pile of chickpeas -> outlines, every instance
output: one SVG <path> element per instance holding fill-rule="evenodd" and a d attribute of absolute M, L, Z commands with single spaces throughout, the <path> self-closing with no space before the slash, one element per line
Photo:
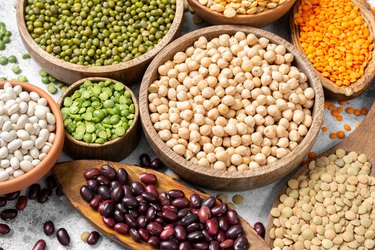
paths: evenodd
<path fill-rule="evenodd" d="M 314 104 L 314 90 L 307 84 L 307 76 L 292 64 L 294 58 L 293 54 L 288 53 L 285 46 L 272 43 L 266 38 L 238 31 L 234 36 L 223 34 L 209 41 L 202 36 L 183 52 L 176 53 L 172 59 L 158 67 L 159 78 L 148 87 L 150 117 L 155 129 L 160 137 L 173 151 L 200 166 L 217 170 L 240 171 L 257 168 L 271 163 L 288 155 L 303 139 L 312 123 L 312 115 L 311 110 Z"/>

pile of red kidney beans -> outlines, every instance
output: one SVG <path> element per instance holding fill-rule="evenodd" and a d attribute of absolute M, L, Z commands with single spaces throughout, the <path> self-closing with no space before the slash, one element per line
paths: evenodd
<path fill-rule="evenodd" d="M 207 249 L 213 250 L 222 249 L 228 249 L 241 250 L 250 247 L 236 211 L 228 208 L 227 204 L 217 202 L 214 197 L 203 198 L 198 194 L 192 194 L 188 199 L 182 190 L 175 189 L 159 193 L 156 186 L 157 178 L 153 173 L 143 173 L 140 177 L 140 182 L 136 181 L 130 183 L 128 175 L 125 169 L 121 168 L 117 171 L 109 165 L 103 165 L 100 169 L 94 167 L 83 174 L 88 184 L 81 187 L 80 192 L 82 197 L 90 206 L 101 214 L 103 222 L 107 227 L 112 228 L 119 234 L 130 235 L 133 240 L 137 242 L 145 241 L 154 247 L 168 250 Z"/>

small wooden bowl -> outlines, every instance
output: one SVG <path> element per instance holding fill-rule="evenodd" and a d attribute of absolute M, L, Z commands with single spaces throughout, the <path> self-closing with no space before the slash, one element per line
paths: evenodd
<path fill-rule="evenodd" d="M 24 15 L 27 0 L 19 0 L 16 7 L 17 23 L 19 32 L 24 45 L 34 60 L 36 60 L 47 72 L 63 82 L 69 85 L 85 77 L 109 77 L 123 82 L 127 85 L 130 85 L 142 78 L 144 72 L 148 65 L 157 53 L 177 37 L 182 26 L 183 16 L 184 12 L 183 1 L 176 1 L 176 6 L 175 17 L 169 30 L 162 40 L 152 49 L 141 56 L 132 60 L 115 65 L 103 66 L 85 66 L 72 63 L 56 58 L 44 50 L 33 40 L 26 27 Z"/>
<path fill-rule="evenodd" d="M 323 91 L 318 77 L 311 64 L 294 46 L 283 39 L 269 32 L 251 27 L 223 25 L 221 26 L 213 26 L 197 30 L 187 34 L 178 39 L 166 47 L 152 62 L 148 68 L 142 82 L 140 92 L 140 110 L 143 128 L 147 139 L 155 152 L 170 169 L 186 180 L 205 187 L 218 190 L 244 190 L 266 185 L 282 178 L 296 168 L 301 162 L 311 149 L 319 132 L 324 109 L 324 102 Z M 173 57 L 178 51 L 183 51 L 201 36 L 211 39 L 222 34 L 235 34 L 238 30 L 247 33 L 252 33 L 259 37 L 267 37 L 272 43 L 285 45 L 288 51 L 295 55 L 295 65 L 307 75 L 310 86 L 315 90 L 315 101 L 313 109 L 313 122 L 307 134 L 301 143 L 288 155 L 272 164 L 253 170 L 230 172 L 204 168 L 189 161 L 177 154 L 162 141 L 155 130 L 151 121 L 148 106 L 148 86 L 158 78 L 158 67 Z"/>
<path fill-rule="evenodd" d="M 61 113 L 59 108 L 56 103 L 50 95 L 43 90 L 34 85 L 27 83 L 17 81 L 13 80 L 9 80 L 5 81 L 0 81 L 0 88 L 3 88 L 4 84 L 8 82 L 12 84 L 13 86 L 17 85 L 21 86 L 23 90 L 30 92 L 34 92 L 38 93 L 40 97 L 42 97 L 46 99 L 51 110 L 55 118 L 56 124 L 55 135 L 55 139 L 51 149 L 43 160 L 35 167 L 31 170 L 20 177 L 2 182 L 0 182 L 0 194 L 5 194 L 21 190 L 27 187 L 36 182 L 40 179 L 47 174 L 57 161 L 59 157 L 63 147 L 64 141 L 64 127 Z"/>
<path fill-rule="evenodd" d="M 245 25 L 257 27 L 261 27 L 265 26 L 274 22 L 280 18 L 288 12 L 292 7 L 296 0 L 286 0 L 286 2 L 279 6 L 274 9 L 265 11 L 257 14 L 251 15 L 237 15 L 231 18 L 226 17 L 221 13 L 212 10 L 208 7 L 199 3 L 198 0 L 188 0 L 189 4 L 194 11 L 205 20 L 209 23 L 214 24 L 222 24 Z"/>
<path fill-rule="evenodd" d="M 375 48 L 372 52 L 372 59 L 368 64 L 365 69 L 364 75 L 361 77 L 354 83 L 349 86 L 344 86 L 340 87 L 330 80 L 322 75 L 320 72 L 316 71 L 320 78 L 325 91 L 326 95 L 336 100 L 347 100 L 352 99 L 362 94 L 371 84 L 375 77 Z M 352 0 L 353 4 L 359 7 L 361 13 L 368 26 L 370 33 L 375 40 L 375 16 L 370 7 L 365 1 L 361 0 Z M 293 45 L 300 51 L 305 55 L 304 49 L 302 47 L 299 38 L 300 31 L 299 26 L 294 23 L 294 14 L 298 12 L 298 9 L 300 4 L 300 0 L 297 0 L 290 17 L 290 21 L 291 37 Z"/>
<path fill-rule="evenodd" d="M 91 143 L 87 143 L 83 141 L 78 141 L 65 130 L 65 135 L 66 140 L 65 142 L 64 149 L 73 159 L 100 159 L 116 161 L 120 161 L 130 154 L 136 147 L 139 141 L 140 137 L 139 114 L 139 109 L 137 99 L 133 92 L 126 86 L 124 87 L 131 93 L 133 102 L 135 106 L 135 117 L 132 124 L 123 136 L 113 140 L 108 141 L 103 144 Z M 64 98 L 72 95 L 85 81 L 89 80 L 95 82 L 110 80 L 114 82 L 118 82 L 115 80 L 102 77 L 91 77 L 82 79 L 72 84 L 60 98 L 58 101 L 58 105 L 60 109 L 63 107 Z"/>

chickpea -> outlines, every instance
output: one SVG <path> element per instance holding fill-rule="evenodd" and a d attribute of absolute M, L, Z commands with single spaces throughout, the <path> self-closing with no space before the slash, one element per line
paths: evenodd
<path fill-rule="evenodd" d="M 297 130 L 293 130 L 289 132 L 289 140 L 294 142 L 298 142 L 300 139 L 300 135 Z"/>
<path fill-rule="evenodd" d="M 186 151 L 186 147 L 184 145 L 180 144 L 175 144 L 177 145 L 173 146 L 173 151 L 182 156 L 183 155 L 184 155 Z"/>
<path fill-rule="evenodd" d="M 242 160 L 242 156 L 238 154 L 233 154 L 230 159 L 231 159 L 231 163 L 236 166 L 240 165 L 240 163 L 241 165 L 243 161 Z"/>
<path fill-rule="evenodd" d="M 198 165 L 204 167 L 209 168 L 210 164 L 210 161 L 206 158 L 202 158 L 198 160 Z"/>
<path fill-rule="evenodd" d="M 280 148 L 287 148 L 289 145 L 289 139 L 285 137 L 282 137 L 281 139 L 280 137 L 276 145 Z"/>
<path fill-rule="evenodd" d="M 299 110 L 295 110 L 293 114 L 293 122 L 295 122 L 297 124 L 301 124 L 303 121 L 305 117 L 305 113 L 304 115 L 303 111 Z"/>
<path fill-rule="evenodd" d="M 214 164 L 213 168 L 217 170 L 226 170 L 226 164 L 222 161 L 216 161 Z"/>
<path fill-rule="evenodd" d="M 286 156 L 290 151 L 289 149 L 283 148 L 278 148 L 276 151 L 276 157 L 280 159 Z"/>
<path fill-rule="evenodd" d="M 215 153 L 211 152 L 212 153 L 208 153 L 207 156 L 207 160 L 211 163 L 215 163 L 216 161 Z"/>

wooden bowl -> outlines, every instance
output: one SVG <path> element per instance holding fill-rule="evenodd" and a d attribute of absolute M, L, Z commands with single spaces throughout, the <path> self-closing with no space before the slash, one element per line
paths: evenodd
<path fill-rule="evenodd" d="M 85 77 L 109 77 L 123 82 L 128 86 L 141 79 L 146 68 L 155 55 L 163 48 L 177 37 L 182 25 L 184 9 L 183 5 L 183 1 L 176 1 L 176 8 L 175 17 L 169 30 L 162 40 L 152 49 L 141 56 L 132 60 L 115 65 L 103 66 L 86 66 L 75 64 L 56 58 L 41 48 L 33 39 L 29 33 L 26 26 L 24 17 L 25 7 L 28 0 L 19 0 L 16 7 L 17 23 L 19 32 L 24 45 L 34 60 L 36 60 L 47 72 L 63 82 L 69 85 Z"/>
<path fill-rule="evenodd" d="M 135 106 L 135 117 L 132 124 L 123 136 L 113 140 L 108 141 L 103 144 L 91 143 L 86 143 L 86 142 L 77 140 L 66 131 L 65 132 L 65 142 L 64 149 L 73 159 L 99 159 L 116 161 L 120 161 L 130 154 L 136 147 L 139 141 L 140 137 L 139 114 L 139 109 L 137 99 L 133 92 L 126 86 L 124 87 L 131 93 L 133 102 Z M 72 95 L 85 81 L 89 80 L 95 82 L 110 80 L 114 82 L 118 82 L 115 80 L 102 77 L 91 77 L 82 79 L 72 84 L 60 98 L 58 101 L 58 105 L 60 109 L 63 107 L 64 98 Z"/>
<path fill-rule="evenodd" d="M 8 82 L 12 84 L 13 86 L 17 85 L 21 86 L 23 90 L 30 92 L 34 91 L 40 95 L 38 96 L 45 98 L 47 101 L 52 113 L 55 117 L 56 123 L 55 135 L 55 139 L 53 144 L 50 150 L 44 159 L 35 167 L 31 170 L 20 177 L 2 182 L 0 182 L 0 194 L 5 194 L 13 192 L 18 191 L 27 187 L 36 182 L 40 179 L 47 174 L 57 161 L 59 157 L 63 147 L 64 141 L 64 127 L 61 113 L 59 108 L 56 103 L 50 95 L 43 90 L 32 84 L 13 80 L 9 80 L 5 81 L 0 81 L 0 88 L 3 88 L 4 84 Z"/>
<path fill-rule="evenodd" d="M 280 18 L 288 12 L 292 7 L 296 0 L 286 0 L 282 5 L 278 6 L 274 9 L 265 11 L 257 14 L 251 15 L 237 15 L 231 18 L 226 17 L 221 13 L 212 10 L 208 7 L 204 5 L 200 4 L 198 0 L 188 0 L 189 4 L 194 11 L 205 20 L 209 23 L 214 24 L 224 24 L 243 25 L 247 25 L 257 27 L 261 27 L 265 26 L 274 22 Z"/>
<path fill-rule="evenodd" d="M 283 39 L 269 32 L 251 27 L 222 25 L 223 26 L 213 26 L 197 30 L 187 34 L 178 39 L 166 47 L 152 62 L 148 68 L 142 82 L 140 92 L 140 108 L 142 124 L 146 137 L 155 152 L 170 169 L 186 180 L 204 187 L 219 190 L 243 190 L 266 185 L 282 178 L 296 168 L 310 151 L 318 134 L 323 115 L 324 107 L 323 91 L 318 77 L 311 64 L 294 46 Z M 307 75 L 309 84 L 315 91 L 315 101 L 313 109 L 313 122 L 307 134 L 300 144 L 288 155 L 272 164 L 253 170 L 249 170 L 242 172 L 231 172 L 209 169 L 196 165 L 177 154 L 162 141 L 155 130 L 151 121 L 148 106 L 148 86 L 158 78 L 158 67 L 173 57 L 176 52 L 183 51 L 194 43 L 193 42 L 203 35 L 208 39 L 211 39 L 225 33 L 232 35 L 238 31 L 248 33 L 252 33 L 259 37 L 267 37 L 272 43 L 279 44 L 284 44 L 288 51 L 295 55 L 295 65 L 303 72 Z"/>
<path fill-rule="evenodd" d="M 361 77 L 354 83 L 349 86 L 345 86 L 339 87 L 333 82 L 327 78 L 321 75 L 321 73 L 314 69 L 321 79 L 322 84 L 324 88 L 326 95 L 336 100 L 347 100 L 352 99 L 358 96 L 364 92 L 368 88 L 375 77 L 375 48 L 372 52 L 372 59 L 368 64 L 365 69 L 364 75 Z M 375 16 L 370 7 L 365 1 L 361 0 L 351 0 L 357 6 L 358 6 L 361 13 L 368 26 L 368 27 L 373 38 L 375 39 Z M 300 51 L 305 55 L 305 53 L 300 43 L 299 36 L 300 33 L 299 26 L 294 23 L 294 14 L 298 12 L 298 9 L 300 4 L 300 0 L 297 0 L 290 17 L 290 21 L 291 37 L 293 45 Z"/>

